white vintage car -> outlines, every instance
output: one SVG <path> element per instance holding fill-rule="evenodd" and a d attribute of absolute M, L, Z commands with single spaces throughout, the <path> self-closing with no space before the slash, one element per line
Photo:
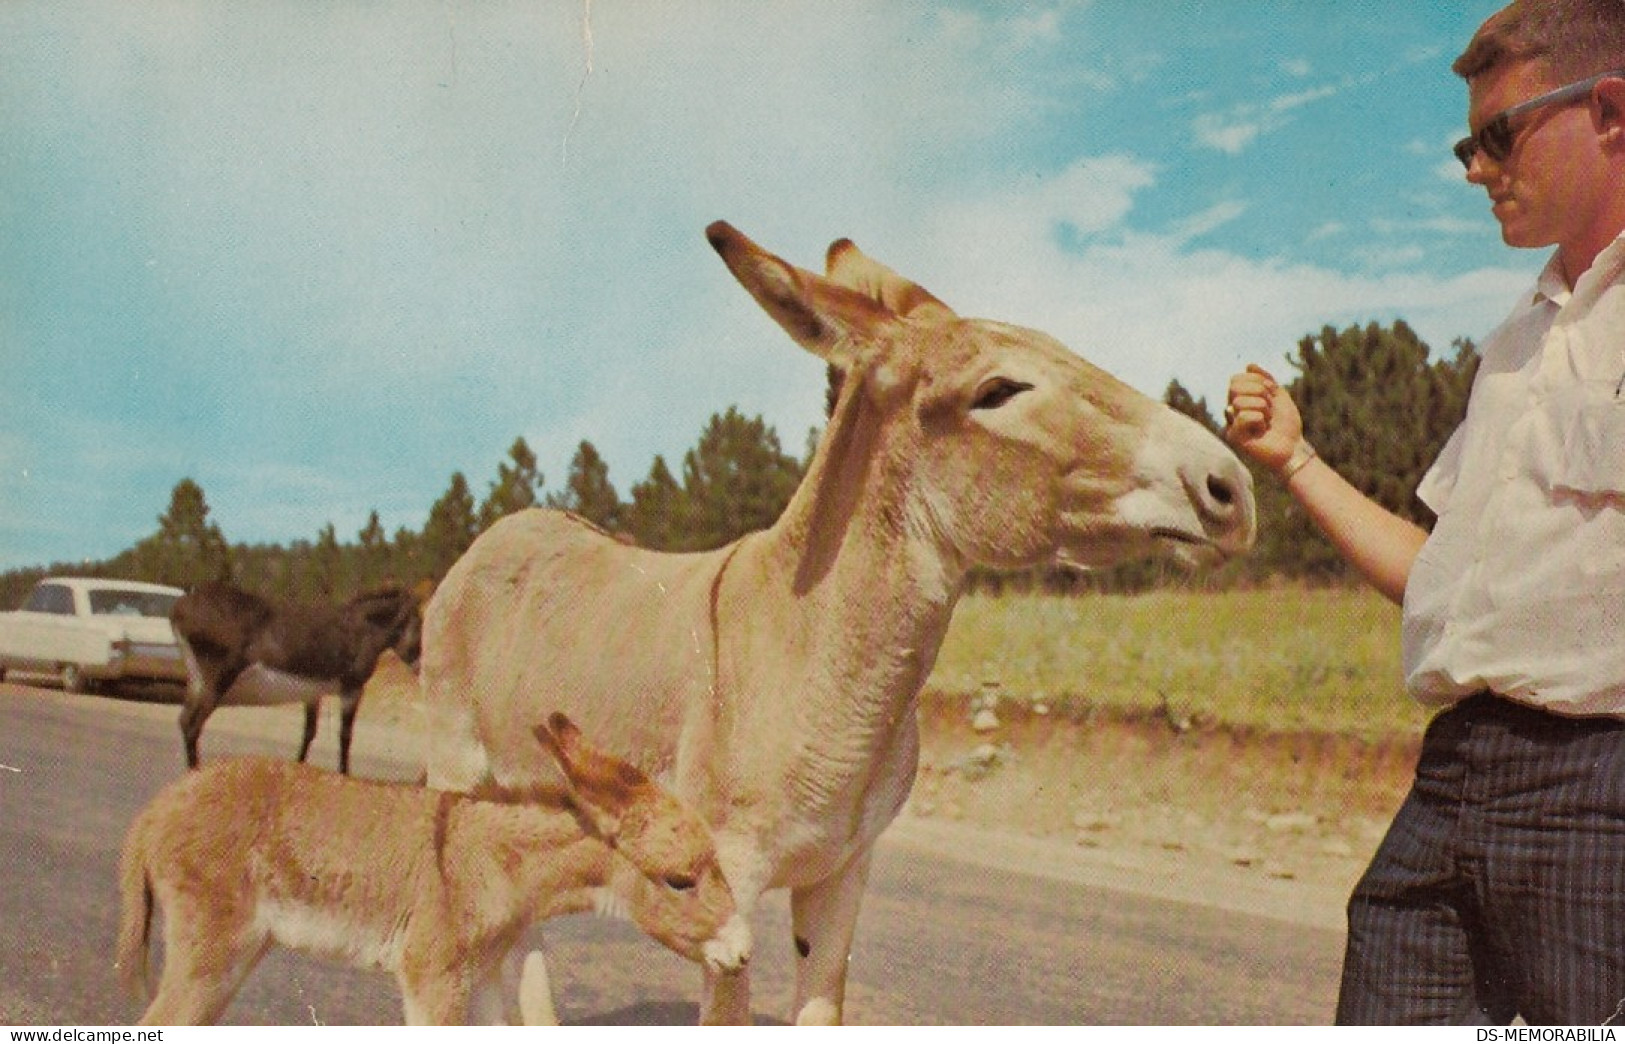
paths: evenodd
<path fill-rule="evenodd" d="M 185 683 L 187 675 L 169 619 L 170 609 L 184 592 L 179 588 L 135 581 L 54 577 L 40 581 L 19 611 L 0 613 L 0 681 L 12 672 L 54 675 L 68 693 L 86 692 L 103 682 L 148 681 Z"/>

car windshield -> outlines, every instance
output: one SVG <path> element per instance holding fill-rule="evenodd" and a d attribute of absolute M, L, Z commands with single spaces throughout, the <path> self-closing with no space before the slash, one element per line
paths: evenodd
<path fill-rule="evenodd" d="M 91 612 L 95 615 L 132 615 L 167 618 L 172 607 L 178 599 L 177 595 L 161 592 L 115 589 L 98 589 L 89 592 Z"/>

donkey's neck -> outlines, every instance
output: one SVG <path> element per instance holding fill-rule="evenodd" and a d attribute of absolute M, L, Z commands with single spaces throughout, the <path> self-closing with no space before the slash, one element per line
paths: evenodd
<path fill-rule="evenodd" d="M 805 478 L 774 534 L 799 555 L 796 578 L 797 591 L 812 590 L 831 574 L 845 594 L 866 589 L 898 602 L 896 608 L 915 607 L 930 616 L 939 610 L 951 613 L 968 568 L 942 539 L 933 515 L 932 493 L 921 488 L 913 463 L 921 456 L 917 437 L 903 416 L 890 416 L 863 391 L 867 381 L 855 373 L 838 403 Z M 868 584 L 857 585 L 864 573 L 870 576 Z"/>
<path fill-rule="evenodd" d="M 939 540 L 929 498 L 914 487 L 915 475 L 903 462 L 914 455 L 889 451 L 889 434 L 879 410 L 860 395 L 848 394 L 839 404 L 807 476 L 776 526 L 742 546 L 740 556 L 756 558 L 767 588 L 780 592 L 771 611 L 780 615 L 778 633 L 790 635 L 830 677 L 825 678 L 863 703 L 862 710 L 893 718 L 913 700 L 931 668 L 965 578 L 967 567 Z"/>

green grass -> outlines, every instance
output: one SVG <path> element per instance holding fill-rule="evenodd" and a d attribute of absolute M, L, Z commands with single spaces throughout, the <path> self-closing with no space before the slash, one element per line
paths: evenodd
<path fill-rule="evenodd" d="M 1376 736 L 1420 730 L 1427 715 L 1404 694 L 1399 663 L 1399 609 L 1368 590 L 1286 588 L 1222 592 L 1158 591 L 1141 595 L 1042 596 L 1038 595 L 970 596 L 961 601 L 926 690 L 926 699 L 956 699 L 996 690 L 1001 699 L 1045 703 L 1060 711 L 1100 708 L 1128 711 L 1155 709 L 1165 700 L 1177 714 L 1203 714 L 1225 724 Z"/>

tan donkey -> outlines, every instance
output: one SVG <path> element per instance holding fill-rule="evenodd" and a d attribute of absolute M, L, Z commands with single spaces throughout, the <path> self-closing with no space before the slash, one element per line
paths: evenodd
<path fill-rule="evenodd" d="M 629 763 L 590 747 L 567 716 L 555 713 L 534 735 L 562 769 L 565 785 L 457 795 L 406 784 L 356 780 L 296 763 L 260 758 L 219 759 L 171 784 L 138 815 L 125 839 L 121 867 L 122 914 L 115 964 L 127 986 L 145 991 L 154 900 L 164 908 L 165 963 L 157 991 L 141 1022 L 145 1024 L 207 1024 L 216 1020 L 271 942 L 347 964 L 393 971 L 400 986 L 408 1024 L 450 1024 L 515 1016 L 517 971 L 504 975 L 501 963 L 527 926 L 546 917 L 593 909 L 626 914 L 655 939 L 718 974 L 736 973 L 748 961 L 749 930 L 720 871 L 711 833 L 698 817 Z"/>
<path fill-rule="evenodd" d="M 775 524 L 713 551 L 677 554 L 630 547 L 565 512 L 534 510 L 513 513 L 486 531 L 446 575 L 425 611 L 421 678 L 428 719 L 428 782 L 467 791 L 487 781 L 516 786 L 551 778 L 555 770 L 530 739 L 537 690 L 567 693 L 556 706 L 641 768 L 665 780 L 711 824 L 728 882 L 744 916 L 772 889 L 789 889 L 795 984 L 790 1017 L 798 1023 L 837 1023 L 843 1019 L 847 970 L 875 842 L 910 797 L 919 757 L 918 699 L 973 568 L 1098 567 L 1164 549 L 1192 563 L 1242 553 L 1254 542 L 1256 513 L 1249 472 L 1202 426 L 1121 383 L 1040 331 L 959 315 L 928 291 L 839 240 L 827 251 L 823 276 L 791 265 L 720 221 L 706 232 L 730 272 L 794 341 L 841 374 L 833 409 L 801 485 Z M 748 1023 L 753 1016 L 748 971 L 707 978 L 701 1016 L 708 1022 Z"/>

